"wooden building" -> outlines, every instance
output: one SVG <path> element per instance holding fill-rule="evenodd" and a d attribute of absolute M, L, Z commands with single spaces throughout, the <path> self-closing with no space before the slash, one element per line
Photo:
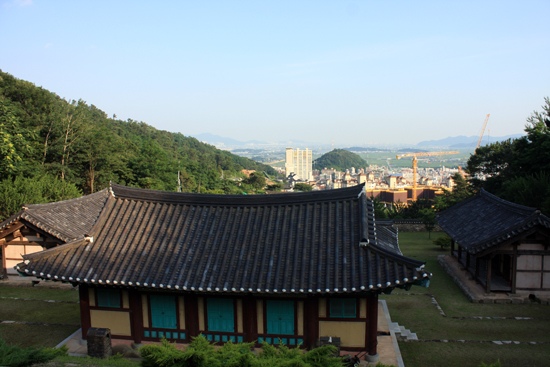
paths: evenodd
<path fill-rule="evenodd" d="M 277 344 L 281 341 L 290 346 L 314 347 L 321 336 L 341 337 L 342 349 L 365 351 L 373 357 L 377 356 L 377 328 L 378 294 L 390 291 L 397 287 L 408 289 L 413 285 L 427 285 L 431 274 L 424 270 L 424 262 L 402 257 L 397 240 L 397 231 L 390 222 L 375 222 L 373 206 L 361 185 L 346 189 L 292 194 L 253 196 L 232 196 L 178 193 L 138 189 L 112 184 L 102 210 L 90 231 L 74 241 L 41 252 L 26 255 L 17 268 L 20 273 L 79 285 L 82 329 L 84 339 L 89 327 L 109 327 L 116 338 L 144 341 L 157 341 L 163 337 L 183 344 L 201 333 L 214 342 L 241 341 Z"/>
<path fill-rule="evenodd" d="M 79 198 L 47 204 L 26 205 L 17 213 L 0 223 L 0 275 L 18 275 L 14 267 L 23 260 L 22 256 L 60 245 L 82 237 L 91 230 L 109 195 L 108 188 L 97 193 Z"/>
<path fill-rule="evenodd" d="M 530 294 L 550 294 L 550 219 L 534 208 L 518 205 L 501 199 L 482 189 L 480 193 L 444 211 L 438 215 L 437 221 L 441 227 L 452 239 L 451 253 L 474 277 L 488 292 L 504 292 Z"/>

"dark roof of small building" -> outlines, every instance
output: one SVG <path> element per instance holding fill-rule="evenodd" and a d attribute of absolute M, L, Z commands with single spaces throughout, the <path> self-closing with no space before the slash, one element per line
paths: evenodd
<path fill-rule="evenodd" d="M 510 239 L 518 236 L 536 226 L 550 227 L 550 219 L 535 208 L 518 205 L 502 199 L 482 189 L 478 194 L 440 213 L 437 218 L 437 222 L 448 235 L 467 251 L 473 254 L 478 253 L 492 247 L 498 247 Z"/>
<path fill-rule="evenodd" d="M 21 210 L 4 221 L 0 225 L 0 231 L 15 222 L 22 220 L 64 242 L 68 242 L 81 237 L 90 232 L 104 205 L 109 195 L 109 189 L 105 189 L 93 194 L 63 201 L 42 204 L 24 205 Z"/>
<path fill-rule="evenodd" d="M 397 244 L 397 230 L 389 223 L 375 224 L 373 203 L 367 198 L 362 185 L 344 189 L 280 195 L 213 195 L 166 192 L 131 188 L 113 184 L 105 206 L 89 236 L 45 251 L 24 256 L 25 262 L 18 265 L 18 271 L 41 278 L 82 283 L 205 292 L 284 293 L 345 293 L 377 291 L 398 286 L 406 288 L 431 276 L 423 268 L 423 262 L 403 257 Z"/>

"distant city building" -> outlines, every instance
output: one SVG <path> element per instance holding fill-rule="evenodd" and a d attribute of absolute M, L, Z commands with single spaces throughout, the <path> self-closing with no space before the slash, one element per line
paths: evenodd
<path fill-rule="evenodd" d="M 286 176 L 290 175 L 291 173 L 295 173 L 299 179 L 306 181 L 310 181 L 313 179 L 312 168 L 312 151 L 307 148 L 305 150 L 289 148 L 286 148 L 286 159 L 285 166 Z"/>

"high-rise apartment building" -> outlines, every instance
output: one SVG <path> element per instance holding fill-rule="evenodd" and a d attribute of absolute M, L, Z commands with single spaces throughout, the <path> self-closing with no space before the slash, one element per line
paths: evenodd
<path fill-rule="evenodd" d="M 311 181 L 313 179 L 312 172 L 312 151 L 307 148 L 305 150 L 289 148 L 286 148 L 286 159 L 285 166 L 286 176 L 292 173 L 296 174 L 299 179 Z"/>

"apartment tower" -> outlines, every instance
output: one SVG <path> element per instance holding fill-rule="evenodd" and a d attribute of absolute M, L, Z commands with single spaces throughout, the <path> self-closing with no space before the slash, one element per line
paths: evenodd
<path fill-rule="evenodd" d="M 285 171 L 287 176 L 291 173 L 295 173 L 299 179 L 309 181 L 313 179 L 312 172 L 312 151 L 307 148 L 305 150 L 289 148 L 286 148 L 286 154 Z"/>

